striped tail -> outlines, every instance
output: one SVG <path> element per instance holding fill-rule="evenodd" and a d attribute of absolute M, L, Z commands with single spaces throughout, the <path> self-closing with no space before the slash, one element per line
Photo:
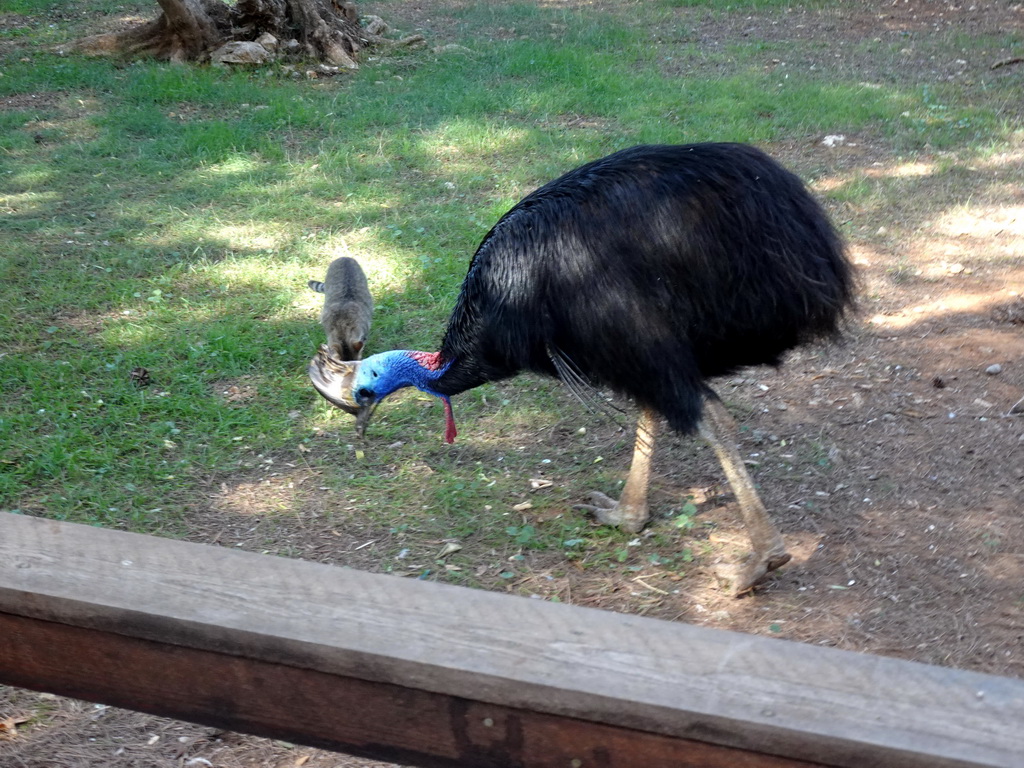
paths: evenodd
<path fill-rule="evenodd" d="M 325 285 L 322 281 L 309 280 L 308 283 L 309 288 L 316 292 L 325 293 Z"/>

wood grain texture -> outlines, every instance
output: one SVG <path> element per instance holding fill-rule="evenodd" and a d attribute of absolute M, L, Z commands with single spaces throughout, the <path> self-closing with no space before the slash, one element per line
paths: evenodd
<path fill-rule="evenodd" d="M 96 637 L 133 639 L 358 681 L 393 686 L 411 697 L 434 694 L 480 706 L 492 706 L 827 765 L 941 768 L 959 766 L 1020 766 L 1024 747 L 1024 686 L 1022 681 L 466 589 L 0 513 L 0 613 L 97 632 Z M 224 707 L 238 698 L 233 685 L 224 684 Z M 343 706 L 359 708 L 359 696 Z M 628 765 L 597 761 L 584 765 Z"/>
<path fill-rule="evenodd" d="M 139 639 L 0 613 L 0 636 L 6 640 L 0 659 L 0 680 L 29 688 L 45 680 L 53 692 L 151 713 L 377 759 L 433 768 L 498 768 L 508 766 L 543 768 L 626 766 L 641 764 L 646 768 L 815 768 L 815 764 L 552 715 L 536 713 L 444 695 Z"/>

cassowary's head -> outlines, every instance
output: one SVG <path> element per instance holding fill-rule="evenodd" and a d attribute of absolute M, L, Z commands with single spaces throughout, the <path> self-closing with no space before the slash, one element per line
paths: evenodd
<path fill-rule="evenodd" d="M 433 382 L 445 372 L 447 366 L 441 364 L 439 354 L 404 350 L 396 350 L 373 355 L 361 362 L 355 375 L 352 388 L 352 398 L 361 410 L 357 423 L 357 429 L 364 428 L 377 404 L 388 395 L 401 388 L 412 386 L 442 399 L 445 407 L 446 425 L 445 438 L 450 444 L 455 439 L 456 432 L 449 399 L 432 388 Z"/>
<path fill-rule="evenodd" d="M 429 372 L 413 357 L 414 353 L 403 350 L 396 350 L 373 355 L 361 362 L 353 382 L 353 397 L 358 404 L 372 405 L 397 390 L 409 386 L 423 387 L 427 384 L 426 376 Z"/>
<path fill-rule="evenodd" d="M 310 363 L 308 371 L 312 384 L 322 396 L 336 406 L 357 417 L 356 430 L 358 435 L 362 435 L 377 405 L 387 396 L 399 389 L 411 386 L 442 399 L 445 409 L 446 424 L 445 439 L 450 443 L 454 441 L 456 430 L 448 397 L 434 390 L 431 384 L 447 370 L 447 364 L 442 365 L 438 353 L 399 350 L 376 354 L 362 361 L 340 361 L 333 357 L 329 348 L 324 344 Z"/>

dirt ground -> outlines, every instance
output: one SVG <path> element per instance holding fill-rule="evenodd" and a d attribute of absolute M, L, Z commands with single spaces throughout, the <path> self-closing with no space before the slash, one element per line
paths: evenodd
<path fill-rule="evenodd" d="M 837 221 L 852 220 L 851 252 L 860 272 L 862 304 L 843 344 L 799 350 L 780 371 L 758 369 L 719 383 L 718 391 L 742 422 L 741 449 L 794 554 L 794 561 L 753 595 L 733 600 L 716 589 L 709 566 L 742 540 L 732 499 L 711 454 L 685 439 L 666 439 L 659 451 L 652 490 L 655 509 L 691 495 L 698 510 L 696 521 L 715 520 L 714 529 L 698 523 L 689 534 L 674 533 L 673 546 L 689 546 L 700 555 L 686 575 L 653 566 L 632 574 L 581 569 L 553 579 L 556 553 L 533 554 L 529 578 L 493 587 L 559 598 L 567 602 L 1009 676 L 1024 678 L 1024 311 L 1024 145 L 949 173 L 935 172 L 957 158 L 935 154 L 901 158 L 870 136 L 848 136 L 829 147 L 819 138 L 769 149 L 825 193 L 858 176 L 885 179 L 905 192 L 905 203 L 868 215 L 836 205 L 830 211 Z M 7 690 L 0 694 L 0 765 L 7 768 L 215 766 L 219 768 L 373 766 L 377 763 L 33 693 Z M 727 21 L 705 18 L 693 27 L 708 45 L 724 44 L 736 36 L 845 35 L 851 41 L 954 26 L 974 32 L 1021 30 L 1024 18 L 1020 5 L 884 2 L 851 10 L 801 13 L 797 23 L 777 24 L 779 16 Z M 245 506 L 271 504 L 273 489 L 254 477 L 211 488 L 211 507 L 196 519 L 193 539 L 361 567 L 376 567 L 361 543 L 390 535 L 370 528 L 340 531 L 317 525 L 319 497 L 310 495 L 305 517 L 254 523 Z M 1004 57 L 994 50 L 986 61 L 920 59 L 907 76 L 943 78 L 972 77 Z M 408 3 L 427 33 L 443 26 L 444 4 Z M 609 423 L 590 430 L 595 445 L 622 438 Z M 659 519 L 639 539 L 644 543 L 674 523 Z M 1022 78 L 1024 65 L 1001 66 L 999 76 Z M 539 438 L 555 449 L 563 438 L 553 429 Z M 37 718 L 34 727 L 18 730 L 21 717 Z"/>

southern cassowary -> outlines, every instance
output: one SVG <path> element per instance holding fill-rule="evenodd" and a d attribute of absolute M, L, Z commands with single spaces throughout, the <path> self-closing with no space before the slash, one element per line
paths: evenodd
<path fill-rule="evenodd" d="M 712 444 L 738 500 L 754 551 L 728 575 L 734 592 L 742 592 L 789 559 L 782 537 L 767 515 L 734 444 L 736 426 L 707 381 L 747 365 L 778 365 L 784 353 L 801 343 L 837 334 L 841 318 L 852 303 L 853 279 L 841 239 L 801 181 L 757 148 L 740 144 L 711 143 L 682 146 L 636 146 L 587 164 L 535 190 L 507 212 L 484 238 L 473 258 L 438 352 L 393 351 L 372 355 L 343 377 L 322 371 L 317 387 L 327 398 L 359 405 L 363 427 L 373 406 L 396 389 L 412 386 L 443 399 L 448 442 L 456 435 L 449 396 L 526 370 L 558 377 L 585 397 L 590 385 L 606 387 L 635 399 L 640 411 L 633 461 L 621 498 L 617 501 L 595 492 L 588 507 L 603 522 L 637 532 L 648 520 L 647 487 L 659 414 L 676 432 L 698 432 Z"/>

